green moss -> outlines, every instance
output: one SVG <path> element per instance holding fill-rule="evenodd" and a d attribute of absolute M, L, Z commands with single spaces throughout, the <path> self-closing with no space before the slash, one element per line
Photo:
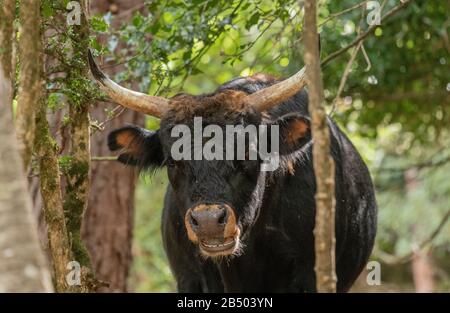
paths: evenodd
<path fill-rule="evenodd" d="M 74 160 L 71 156 L 70 159 L 67 165 L 67 172 L 66 172 L 69 177 L 73 179 L 76 178 L 76 182 L 75 184 L 71 183 L 76 187 L 79 186 L 80 183 L 88 178 L 89 170 L 89 163 L 87 162 L 80 161 Z"/>
<path fill-rule="evenodd" d="M 90 267 L 90 260 L 89 255 L 81 239 L 81 227 L 84 211 L 87 204 L 86 190 L 83 186 L 88 179 L 89 171 L 89 162 L 78 161 L 71 156 L 64 156 L 59 159 L 62 169 L 67 179 L 66 194 L 63 206 L 66 219 L 66 226 L 72 240 L 71 243 L 71 249 L 75 259 L 83 266 Z"/>
<path fill-rule="evenodd" d="M 59 164 L 61 171 L 63 175 L 66 175 L 71 165 L 72 159 L 72 157 L 70 156 L 60 156 L 59 159 Z"/>
<path fill-rule="evenodd" d="M 72 235 L 72 252 L 75 259 L 77 261 L 83 266 L 90 268 L 91 267 L 90 256 L 81 238 L 81 234 L 79 232 L 75 233 L 71 233 Z"/>
<path fill-rule="evenodd" d="M 74 258 L 84 267 L 90 268 L 90 258 L 81 238 L 81 224 L 88 197 L 89 161 L 88 143 L 83 139 L 73 144 L 70 155 L 61 156 L 56 159 L 60 150 L 50 131 L 46 116 L 46 109 L 58 110 L 62 107 L 61 102 L 63 98 L 70 109 L 69 114 L 64 116 L 62 120 L 62 127 L 66 127 L 77 138 L 88 134 L 89 120 L 88 113 L 89 105 L 96 97 L 98 90 L 88 77 L 87 57 L 86 53 L 89 46 L 89 24 L 83 19 L 81 25 L 69 26 L 64 19 L 55 18 L 67 15 L 66 8 L 67 0 L 57 0 L 51 2 L 44 0 L 43 5 L 44 19 L 56 29 L 60 30 L 57 35 L 47 39 L 45 43 L 45 53 L 51 56 L 53 65 L 51 71 L 56 69 L 66 74 L 55 78 L 47 78 L 47 83 L 58 87 L 57 93 L 49 94 L 45 103 L 41 103 L 41 109 L 37 117 L 35 146 L 40 162 L 40 176 L 44 183 L 42 192 L 52 193 L 59 190 L 60 171 L 66 178 L 66 183 L 63 204 L 64 217 L 59 216 L 51 210 L 46 210 L 46 221 L 55 221 L 62 218 L 67 228 L 67 234 L 70 239 L 70 248 Z M 88 283 L 83 283 L 82 290 L 89 291 Z M 49 154 L 49 148 L 53 153 Z"/>
<path fill-rule="evenodd" d="M 54 151 L 59 151 L 59 146 L 50 134 L 49 126 L 45 114 L 45 108 L 40 110 L 36 117 L 36 125 L 35 138 L 34 143 L 36 151 L 43 153 L 42 151 L 45 151 L 45 147 L 50 147 Z"/>
<path fill-rule="evenodd" d="M 82 241 L 81 236 L 81 226 L 83 214 L 85 206 L 84 200 L 78 198 L 75 190 L 69 190 L 65 198 L 63 206 L 66 219 L 66 226 L 71 238 L 71 249 L 75 260 L 79 262 L 83 266 L 90 267 L 90 260 L 89 255 Z"/>

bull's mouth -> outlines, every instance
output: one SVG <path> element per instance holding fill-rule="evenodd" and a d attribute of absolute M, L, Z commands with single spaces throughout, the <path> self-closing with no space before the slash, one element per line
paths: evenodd
<path fill-rule="evenodd" d="M 202 256 L 206 258 L 211 257 L 218 257 L 235 256 L 240 255 L 241 246 L 240 239 L 240 230 L 237 224 L 237 219 L 233 209 L 229 206 L 225 204 L 201 204 L 187 210 L 185 215 L 184 222 L 189 240 L 197 246 Z"/>
<path fill-rule="evenodd" d="M 229 237 L 224 239 L 203 239 L 199 241 L 200 250 L 207 256 L 225 256 L 234 254 L 237 249 L 238 245 L 238 237 Z"/>

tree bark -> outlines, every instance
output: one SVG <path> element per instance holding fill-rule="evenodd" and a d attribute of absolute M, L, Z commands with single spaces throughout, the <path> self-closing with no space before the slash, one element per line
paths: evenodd
<path fill-rule="evenodd" d="M 434 292 L 435 287 L 434 280 L 433 266 L 432 264 L 431 253 L 427 253 L 423 251 L 418 251 L 414 253 L 412 261 L 412 271 L 415 289 L 416 292 L 421 293 L 430 293 Z"/>
<path fill-rule="evenodd" d="M 127 290 L 127 280 L 132 258 L 131 253 L 134 201 L 134 192 L 137 176 L 135 172 L 116 162 L 92 162 L 91 167 L 91 178 L 88 205 L 84 213 L 81 236 L 91 258 L 90 262 L 96 279 L 109 283 L 109 288 L 101 287 L 97 291 L 111 291 L 122 292 Z M 106 138 L 109 131 L 128 123 L 144 126 L 144 115 L 126 110 L 121 115 L 105 125 L 105 131 L 91 134 L 91 156 L 107 155 L 109 153 L 106 142 Z M 100 0 L 91 2 L 93 14 L 110 12 L 114 14 L 121 13 L 121 18 L 115 21 L 113 27 L 118 27 L 120 23 L 132 16 L 132 9 L 142 4 L 142 0 L 120 1 Z M 70 147 L 66 143 L 69 139 L 68 127 L 61 127 L 65 110 L 59 110 L 54 114 L 48 115 L 48 129 L 49 140 L 56 140 L 55 144 L 60 144 L 60 151 L 50 155 L 55 161 L 60 154 L 70 154 Z M 42 208 L 46 200 L 42 198 L 39 186 L 41 182 L 39 177 L 32 177 L 29 182 L 33 200 L 34 212 L 39 222 L 40 238 L 45 246 L 49 245 L 46 233 L 48 228 Z M 112 103 L 97 102 L 92 105 L 89 112 L 92 119 L 103 121 L 109 118 L 105 110 L 116 106 Z M 47 70 L 53 67 L 58 63 L 52 55 L 48 55 L 45 64 Z M 123 66 L 105 71 L 109 74 L 113 74 L 123 70 Z M 62 197 L 61 193 L 56 193 L 55 197 Z M 64 178 L 61 183 L 64 190 Z M 49 260 L 52 254 L 48 250 Z"/>
<path fill-rule="evenodd" d="M 74 259 L 84 268 L 83 272 L 89 275 L 93 274 L 91 270 L 90 256 L 81 237 L 81 232 L 82 222 L 88 201 L 90 182 L 90 124 L 89 111 L 92 99 L 89 96 L 89 84 L 85 81 L 88 75 L 88 71 L 86 63 L 87 57 L 87 51 L 89 44 L 89 24 L 86 16 L 87 12 L 87 0 L 79 1 L 81 10 L 80 25 L 69 26 L 73 34 L 70 38 L 70 43 L 72 48 L 71 65 L 67 70 L 66 86 L 72 91 L 66 94 L 69 110 L 70 140 L 69 158 L 64 171 L 66 182 L 64 200 L 64 211 L 66 215 L 67 230 L 71 240 L 71 248 Z M 86 285 L 80 288 L 84 291 L 89 291 L 90 286 Z M 90 284 L 89 279 L 87 276 L 81 284 Z"/>
<path fill-rule="evenodd" d="M 423 243 L 416 245 L 411 254 L 411 266 L 413 279 L 416 293 L 429 293 L 434 291 L 435 287 L 432 260 L 432 254 L 431 250 L 423 249 Z M 417 178 L 418 174 L 418 170 L 414 168 L 404 171 L 405 185 L 407 192 L 411 194 L 418 191 L 417 190 L 420 186 L 420 182 Z M 413 225 L 412 232 L 414 236 L 417 232 L 418 225 Z M 433 232 L 433 234 L 437 234 L 439 232 Z M 443 225 L 442 222 L 438 225 Z M 444 219 L 444 224 L 446 219 Z"/>
<path fill-rule="evenodd" d="M 15 7 L 15 0 L 4 0 L 0 2 L 0 17 L 1 15 L 0 24 L 0 77 L 0 106 L 4 107 L 12 105 L 13 91 L 12 49 L 13 35 L 14 33 L 13 26 Z"/>
<path fill-rule="evenodd" d="M 15 8 L 15 1 L 0 1 L 0 45 L 2 49 L 0 56 L 0 179 L 0 292 L 52 292 L 51 280 L 39 242 L 37 234 L 37 226 L 32 215 L 30 198 L 27 189 L 27 185 L 16 138 L 12 116 L 12 52 L 13 24 Z"/>
<path fill-rule="evenodd" d="M 0 255 L 0 292 L 52 292 L 50 273 L 46 267 L 44 254 L 41 249 L 37 234 L 37 227 L 31 209 L 31 203 L 27 189 L 27 185 L 17 144 L 11 112 L 8 106 L 0 105 L 0 112 L 0 166 Z M 0 91 L 0 99 L 4 96 Z"/>
<path fill-rule="evenodd" d="M 132 258 L 131 250 L 134 212 L 134 194 L 137 178 L 136 172 L 117 162 L 92 162 L 91 173 L 91 190 L 83 224 L 83 237 L 91 256 L 92 265 L 98 279 L 108 282 L 110 288 L 100 288 L 99 291 L 118 292 L 127 292 L 127 281 Z M 109 131 L 129 123 L 144 126 L 144 115 L 126 110 L 121 114 L 105 125 L 104 131 L 93 134 L 91 138 L 91 156 L 102 156 L 109 155 L 106 138 Z M 132 16 L 133 9 L 143 2 L 139 0 L 126 1 L 122 0 L 115 1 L 96 1 L 91 3 L 92 14 L 112 12 L 114 14 L 121 14 L 120 20 L 114 20 L 112 27 L 117 27 Z M 112 103 L 98 102 L 91 109 L 91 119 L 103 121 L 108 118 L 105 109 L 113 109 L 116 105 Z M 106 69 L 107 74 L 113 75 L 123 70 L 123 66 Z"/>
<path fill-rule="evenodd" d="M 49 251 L 52 261 L 54 273 L 54 281 L 56 292 L 62 292 L 69 290 L 66 280 L 66 268 L 71 259 L 70 248 L 63 208 L 60 175 L 58 160 L 58 147 L 50 133 L 49 127 L 46 115 L 46 101 L 42 98 L 40 108 L 36 118 L 36 132 L 34 148 L 39 162 L 39 174 L 40 190 L 45 220 L 47 226 Z"/>
<path fill-rule="evenodd" d="M 309 103 L 309 110 L 311 117 L 311 126 L 313 141 L 313 160 L 316 183 L 316 193 L 315 197 L 316 205 L 316 214 L 314 234 L 315 236 L 315 267 L 317 292 L 336 292 L 335 255 L 335 201 L 334 178 L 334 162 L 330 154 L 330 133 L 327 121 L 327 117 L 324 106 L 324 101 L 323 86 L 320 67 L 319 42 L 319 37 L 317 31 L 317 5 L 315 0 L 305 0 L 305 14 L 304 43 L 305 47 L 304 58 L 306 69 L 308 85 Z"/>
<path fill-rule="evenodd" d="M 19 46 L 20 66 L 18 102 L 15 121 L 20 153 L 23 161 L 23 166 L 26 171 L 30 162 L 35 128 L 35 117 L 38 106 L 36 99 L 40 99 L 43 88 L 42 72 L 43 68 L 42 59 L 42 43 L 40 29 L 37 25 L 41 25 L 40 12 L 40 1 L 32 0 L 22 0 L 20 3 L 20 23 L 21 25 Z"/>
<path fill-rule="evenodd" d="M 90 252 L 92 265 L 98 279 L 109 283 L 109 288 L 102 288 L 98 291 L 119 292 L 126 292 L 129 270 L 132 260 L 131 250 L 134 212 L 134 193 L 138 175 L 132 170 L 115 161 L 93 162 L 91 174 L 91 192 L 83 226 L 83 237 Z M 105 132 L 97 132 L 92 139 L 92 155 L 108 155 L 106 133 L 127 123 L 143 125 L 143 116 L 129 111 L 123 113 L 120 117 L 115 119 L 105 128 Z M 106 104 L 101 104 L 102 108 L 96 107 L 90 115 L 94 118 L 106 119 L 106 115 L 103 110 Z M 106 106 L 112 108 L 111 103 Z"/>

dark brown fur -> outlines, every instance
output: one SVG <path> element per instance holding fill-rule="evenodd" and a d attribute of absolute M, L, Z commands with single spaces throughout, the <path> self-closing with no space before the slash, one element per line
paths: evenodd
<path fill-rule="evenodd" d="M 249 106 L 246 104 L 245 99 L 246 94 L 244 92 L 232 90 L 225 90 L 216 94 L 196 96 L 185 94 L 179 94 L 172 98 L 169 105 L 170 109 L 163 118 L 173 118 L 173 122 L 178 122 L 191 119 L 195 116 L 207 117 L 215 115 L 219 112 L 226 116 L 232 115 L 249 110 Z"/>
<path fill-rule="evenodd" d="M 216 116 L 222 114 L 226 116 L 233 115 L 250 110 L 252 109 L 245 100 L 247 94 L 246 92 L 229 89 L 224 89 L 211 94 L 206 94 L 198 96 L 186 94 L 179 94 L 173 97 L 170 102 L 170 110 L 166 113 L 165 117 L 173 118 L 173 122 L 178 122 L 191 119 L 195 116 L 207 117 L 210 116 Z M 245 80 L 257 83 L 273 83 L 279 80 L 271 75 L 260 73 L 258 73 L 245 79 Z"/>

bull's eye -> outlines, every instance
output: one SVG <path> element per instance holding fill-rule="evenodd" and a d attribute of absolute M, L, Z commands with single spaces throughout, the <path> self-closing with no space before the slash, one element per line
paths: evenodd
<path fill-rule="evenodd" d="M 174 167 L 176 165 L 175 160 L 171 157 L 170 156 L 168 157 L 167 158 L 165 162 L 166 166 L 170 167 Z"/>
<path fill-rule="evenodd" d="M 197 227 L 198 225 L 198 223 L 196 219 L 191 215 L 190 216 L 191 222 L 193 226 Z"/>

